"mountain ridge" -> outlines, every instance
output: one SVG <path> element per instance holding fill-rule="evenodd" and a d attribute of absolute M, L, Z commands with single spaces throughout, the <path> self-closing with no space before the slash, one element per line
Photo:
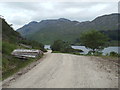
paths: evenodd
<path fill-rule="evenodd" d="M 35 41 L 41 42 L 45 44 L 49 44 L 53 42 L 54 40 L 59 39 L 65 40 L 70 42 L 74 42 L 76 38 L 80 36 L 81 33 L 89 30 L 97 30 L 101 31 L 106 30 L 104 31 L 113 30 L 118 30 L 118 27 L 120 23 L 118 23 L 118 18 L 120 15 L 119 13 L 114 13 L 112 14 L 111 14 L 100 16 L 91 21 L 86 21 L 82 22 L 76 21 L 72 21 L 68 19 L 63 18 L 55 19 L 41 20 L 40 22 L 34 23 L 30 24 L 32 23 L 27 24 L 27 26 L 24 26 L 18 29 L 17 30 L 17 31 L 22 34 L 21 35 L 31 40 L 31 39 L 33 40 L 37 40 Z"/>

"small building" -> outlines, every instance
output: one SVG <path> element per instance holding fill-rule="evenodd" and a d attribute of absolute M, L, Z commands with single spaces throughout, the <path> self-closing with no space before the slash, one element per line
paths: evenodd
<path fill-rule="evenodd" d="M 31 49 L 15 49 L 11 54 L 16 57 L 21 58 L 35 58 L 43 54 L 43 51 L 39 50 Z"/>

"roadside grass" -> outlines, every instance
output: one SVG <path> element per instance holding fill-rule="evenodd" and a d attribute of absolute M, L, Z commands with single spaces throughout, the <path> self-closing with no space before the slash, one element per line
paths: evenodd
<path fill-rule="evenodd" d="M 81 54 L 77 52 L 72 52 L 68 53 L 57 51 L 52 51 L 52 53 L 59 53 L 70 54 L 79 55 L 83 55 L 85 54 Z"/>
<path fill-rule="evenodd" d="M 101 55 L 103 56 L 98 56 L 104 59 L 110 59 L 115 60 L 119 60 L 120 57 L 116 56 L 111 56 Z"/>
<path fill-rule="evenodd" d="M 37 60 L 42 57 L 42 55 L 34 59 L 35 58 L 21 59 L 17 58 L 11 55 L 11 52 L 15 49 L 19 48 L 19 45 L 15 44 L 16 43 L 3 42 L 2 45 L 3 45 L 2 50 L 2 80 L 6 79 L 7 78 L 17 72 L 21 69 L 25 67 L 31 63 Z M 23 48 L 25 47 L 20 47 Z"/>
<path fill-rule="evenodd" d="M 33 59 L 29 58 L 24 60 L 25 59 L 20 59 L 13 56 L 10 57 L 10 58 L 12 62 L 13 63 L 9 63 L 10 65 L 6 67 L 3 68 L 4 73 L 3 71 L 2 76 L 2 80 L 3 80 L 9 77 L 10 76 L 11 76 L 15 73 L 19 71 L 21 69 L 25 67 L 33 62 L 34 62 L 41 58 L 43 56 L 40 56 L 34 59 L 32 58 Z M 4 58 L 3 59 L 5 62 Z M 3 62 L 3 64 L 4 64 L 4 63 Z"/>
<path fill-rule="evenodd" d="M 57 51 L 53 51 L 50 53 L 61 53 L 63 52 Z"/>
<path fill-rule="evenodd" d="M 96 56 L 100 57 L 104 59 L 114 59 L 112 60 L 116 59 L 115 60 L 120 58 L 120 56 L 116 55 L 114 56 L 106 55 L 98 54 L 94 55 L 90 54 L 82 54 L 78 52 L 72 52 L 74 53 L 70 52 L 72 53 L 63 53 L 66 54 L 70 54 L 83 56 Z M 52 53 L 62 53 L 64 52 L 56 51 L 52 51 Z"/>
<path fill-rule="evenodd" d="M 95 55 L 89 54 L 78 54 L 72 53 L 76 55 L 77 55 L 90 56 L 95 56 L 100 57 L 106 59 L 115 59 L 115 60 L 119 58 L 120 58 L 119 56 L 115 56 L 105 55 L 99 54 Z"/>

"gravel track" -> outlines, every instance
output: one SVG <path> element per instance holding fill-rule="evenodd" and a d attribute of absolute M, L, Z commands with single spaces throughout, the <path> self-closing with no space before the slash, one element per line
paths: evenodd
<path fill-rule="evenodd" d="M 81 56 L 69 54 L 55 53 L 50 53 L 50 51 L 44 55 L 46 55 L 46 56 L 42 61 L 33 68 L 26 73 L 20 76 L 20 77 L 9 83 L 9 86 L 5 86 L 3 87 L 10 88 L 118 88 L 118 76 L 117 71 L 118 67 L 116 65 L 112 65 L 115 63 L 108 65 L 107 69 L 104 68 L 106 64 L 105 65 L 101 62 L 103 61 L 98 59 L 98 58 L 87 56 Z M 109 64 L 109 60 L 108 63 Z M 111 65 L 111 67 L 109 66 Z M 108 71 L 109 70 L 111 71 Z"/>

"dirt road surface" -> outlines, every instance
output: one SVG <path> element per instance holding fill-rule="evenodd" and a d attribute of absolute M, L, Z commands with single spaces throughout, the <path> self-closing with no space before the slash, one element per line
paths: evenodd
<path fill-rule="evenodd" d="M 36 66 L 28 72 L 18 78 L 9 84 L 10 85 L 6 87 L 9 88 L 118 88 L 118 80 L 117 71 L 118 67 L 113 64 L 112 63 L 113 67 L 109 68 L 108 66 L 105 70 L 104 66 L 105 67 L 99 60 L 94 59 L 89 56 L 79 56 L 70 54 L 52 53 L 49 52 L 45 54 L 46 56 L 43 61 Z"/>

